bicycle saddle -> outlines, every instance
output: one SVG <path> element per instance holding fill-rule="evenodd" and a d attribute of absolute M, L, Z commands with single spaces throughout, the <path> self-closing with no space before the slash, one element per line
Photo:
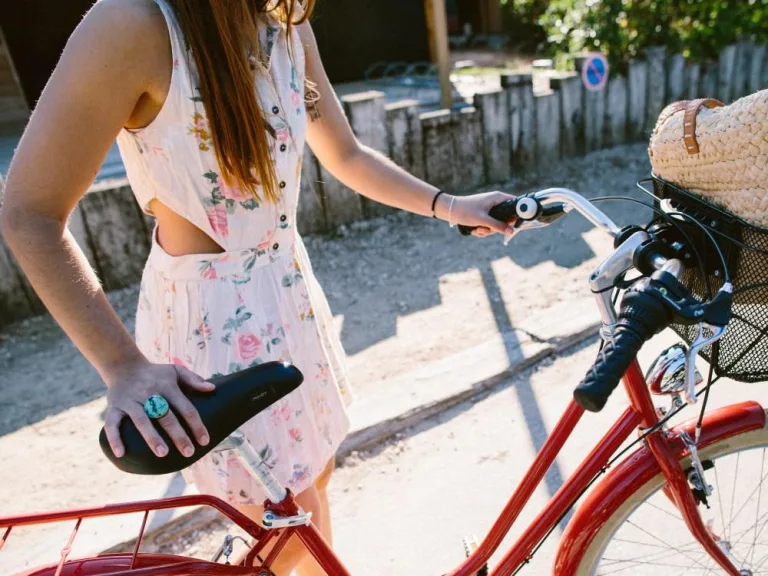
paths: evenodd
<path fill-rule="evenodd" d="M 168 447 L 169 453 L 162 458 L 155 455 L 147 444 L 130 418 L 124 418 L 120 424 L 119 431 L 125 447 L 125 454 L 119 458 L 114 455 L 108 442 L 104 428 L 100 431 L 99 440 L 102 451 L 118 469 L 133 474 L 156 475 L 177 472 L 192 465 L 208 453 L 243 424 L 297 388 L 303 381 L 303 374 L 292 365 L 275 362 L 270 362 L 225 376 L 208 379 L 217 386 L 215 391 L 208 393 L 186 390 L 186 394 L 199 413 L 209 433 L 210 441 L 207 446 L 199 446 L 181 418 L 179 420 L 195 446 L 195 452 L 189 459 L 180 453 L 162 427 L 156 421 L 152 422 Z"/>

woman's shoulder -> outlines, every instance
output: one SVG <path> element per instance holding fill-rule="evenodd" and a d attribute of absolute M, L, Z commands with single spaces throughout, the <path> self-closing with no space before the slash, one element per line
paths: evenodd
<path fill-rule="evenodd" d="M 126 70 L 136 68 L 142 69 L 142 75 L 147 75 L 151 79 L 155 74 L 154 69 L 163 70 L 169 59 L 169 31 L 163 14 L 158 4 L 153 0 L 98 0 L 87 13 L 73 34 L 71 43 L 95 52 L 101 52 L 117 65 L 125 66 Z"/>
<path fill-rule="evenodd" d="M 164 25 L 164 19 L 161 9 L 155 0 L 97 0 L 84 19 L 93 19 L 104 25 L 116 25 L 121 31 L 125 30 L 129 32 L 134 29 L 142 29 L 146 31 L 146 27 Z"/>

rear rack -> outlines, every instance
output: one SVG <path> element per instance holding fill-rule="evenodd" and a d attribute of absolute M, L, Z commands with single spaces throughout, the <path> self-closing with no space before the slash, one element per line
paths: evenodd
<path fill-rule="evenodd" d="M 170 555 L 139 553 L 146 530 L 149 514 L 156 511 L 189 507 L 205 506 L 214 509 L 256 539 L 261 539 L 267 531 L 230 505 L 215 497 L 207 495 L 191 495 L 155 500 L 34 514 L 0 518 L 0 555 L 15 528 L 72 521 L 76 522 L 67 541 L 61 549 L 58 563 L 47 565 L 31 573 L 42 576 L 61 576 L 78 573 L 84 564 L 104 565 L 105 572 L 113 576 L 166 576 L 180 574 L 243 575 L 250 575 L 258 572 L 258 566 L 234 566 Z M 143 513 L 140 529 L 132 552 L 123 554 L 103 554 L 90 558 L 73 560 L 69 558 L 73 544 L 84 519 L 101 518 L 133 513 Z"/>

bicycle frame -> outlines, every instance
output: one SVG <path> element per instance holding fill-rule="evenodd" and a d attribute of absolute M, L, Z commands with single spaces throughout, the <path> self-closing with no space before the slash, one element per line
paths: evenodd
<path fill-rule="evenodd" d="M 220 575 L 269 574 L 269 569 L 291 536 L 296 535 L 329 576 L 348 576 L 348 572 L 311 523 L 279 529 L 262 528 L 219 499 L 207 496 L 192 496 L 74 511 L 4 519 L 0 519 L 0 530 L 5 529 L 0 545 L 1 550 L 13 527 L 65 520 L 76 520 L 76 526 L 58 564 L 30 574 L 41 576 L 75 574 L 64 564 L 72 542 L 83 518 L 144 511 L 144 519 L 133 554 L 99 556 L 82 562 L 92 562 L 90 574 L 145 576 L 202 573 Z M 622 493 L 639 487 L 661 471 L 667 481 L 666 495 L 678 509 L 690 531 L 714 560 L 730 575 L 740 576 L 740 572 L 704 525 L 684 471 L 677 462 L 688 455 L 688 447 L 682 438 L 684 432 L 692 436 L 693 424 L 687 423 L 671 430 L 660 428 L 645 436 L 645 445 L 626 458 L 594 488 L 569 524 L 556 555 L 555 574 L 574 575 L 584 553 L 606 517 L 623 502 Z M 636 359 L 622 379 L 630 404 L 491 572 L 491 576 L 509 576 L 529 560 L 534 549 L 559 521 L 596 477 L 605 470 L 611 457 L 636 429 L 647 430 L 657 426 L 659 419 L 639 364 Z M 201 504 L 214 507 L 256 538 L 256 543 L 248 554 L 244 565 L 228 566 L 174 556 L 143 555 L 138 553 L 149 512 L 154 510 Z M 448 576 L 471 576 L 481 569 L 497 549 L 583 416 L 585 410 L 571 401 L 501 513 L 478 548 Z M 764 409 L 754 401 L 722 408 L 707 415 L 698 444 L 699 448 L 734 435 L 761 428 L 765 425 Z M 615 317 L 608 293 L 599 284 L 631 267 L 633 251 L 642 239 L 630 237 L 591 277 L 603 320 L 605 338 Z M 618 230 L 612 222 L 583 198 L 568 190 L 554 189 L 535 195 L 571 204 L 594 223 L 615 236 Z M 277 492 L 280 503 L 266 502 L 266 509 L 283 518 L 298 517 L 300 511 L 289 492 L 284 496 L 281 487 Z M 252 563 L 272 540 L 277 540 L 262 563 L 254 567 Z M 112 562 L 112 569 L 107 569 L 105 562 Z"/>

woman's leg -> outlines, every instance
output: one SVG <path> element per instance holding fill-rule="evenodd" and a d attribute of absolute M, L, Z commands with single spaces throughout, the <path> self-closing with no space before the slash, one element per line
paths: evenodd
<path fill-rule="evenodd" d="M 326 468 L 311 487 L 295 497 L 296 503 L 306 512 L 312 512 L 312 522 L 331 546 L 331 528 L 327 488 L 333 469 L 333 459 Z M 290 576 L 295 569 L 296 576 L 324 576 L 325 574 L 297 538 L 293 537 L 288 542 L 271 568 L 275 576 Z M 246 505 L 237 507 L 244 514 L 261 525 L 263 514 L 263 508 L 259 506 Z M 262 560 L 268 555 L 273 545 L 269 544 L 261 555 Z"/>

